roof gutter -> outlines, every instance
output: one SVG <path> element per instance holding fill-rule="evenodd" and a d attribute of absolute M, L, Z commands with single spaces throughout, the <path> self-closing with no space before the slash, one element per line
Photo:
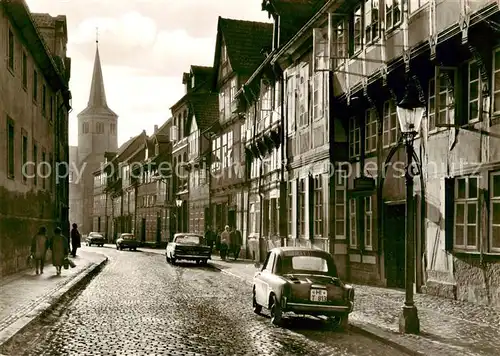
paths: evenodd
<path fill-rule="evenodd" d="M 244 87 L 249 86 L 256 78 L 259 75 L 266 65 L 270 64 L 274 56 L 275 50 L 273 50 L 259 66 L 253 73 L 251 76 L 242 86 L 236 93 L 235 95 L 236 97 L 240 96 L 243 92 L 244 91 Z"/>
<path fill-rule="evenodd" d="M 278 51 L 271 62 L 274 65 L 279 58 L 290 48 L 292 44 L 296 41 L 309 30 L 312 26 L 326 11 L 330 6 L 339 1 L 340 0 L 328 0 L 325 4 L 295 35 Z"/>

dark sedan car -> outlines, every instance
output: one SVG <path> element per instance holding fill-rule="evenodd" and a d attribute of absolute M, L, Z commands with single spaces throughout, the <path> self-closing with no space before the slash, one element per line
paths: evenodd
<path fill-rule="evenodd" d="M 348 324 L 348 316 L 352 312 L 354 304 L 354 290 L 352 286 L 345 284 L 339 279 L 333 257 L 327 251 L 305 248 L 283 247 L 270 250 L 261 271 L 255 274 L 253 285 L 253 304 L 254 312 L 259 314 L 264 307 L 270 310 L 271 322 L 277 325 L 281 324 L 283 312 L 292 312 L 299 315 L 326 316 L 336 328 L 345 329 Z"/>
<path fill-rule="evenodd" d="M 118 239 L 116 241 L 116 249 L 122 250 L 126 248 L 130 249 L 131 250 L 137 250 L 138 244 L 138 242 L 135 236 L 131 233 L 122 233 Z"/>
<path fill-rule="evenodd" d="M 87 246 L 97 245 L 95 246 L 101 246 L 102 248 L 106 242 L 106 240 L 103 235 L 97 232 L 90 232 L 86 240 Z"/>
<path fill-rule="evenodd" d="M 166 258 L 167 262 L 175 263 L 178 260 L 188 260 L 195 261 L 198 263 L 206 264 L 211 257 L 211 248 L 205 244 L 203 235 L 201 235 L 190 233 L 179 233 L 174 235 L 173 240 L 169 242 L 166 248 Z"/>

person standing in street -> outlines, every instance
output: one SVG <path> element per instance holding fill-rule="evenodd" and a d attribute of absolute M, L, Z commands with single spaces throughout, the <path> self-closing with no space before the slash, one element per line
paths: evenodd
<path fill-rule="evenodd" d="M 221 234 L 221 238 L 220 255 L 221 259 L 225 261 L 228 251 L 230 244 L 230 235 L 229 226 L 226 225 L 224 230 Z"/>
<path fill-rule="evenodd" d="M 234 232 L 234 236 L 232 240 L 233 244 L 233 248 L 234 260 L 236 261 L 239 256 L 242 244 L 242 235 L 240 231 L 239 230 L 235 230 Z"/>
<path fill-rule="evenodd" d="M 31 244 L 31 254 L 35 262 L 36 274 L 43 274 L 44 262 L 45 262 L 46 252 L 49 246 L 49 241 L 46 235 L 46 227 L 40 227 L 39 231 L 33 238 Z"/>
<path fill-rule="evenodd" d="M 235 239 L 235 230 L 234 226 L 231 226 L 230 229 L 230 239 L 229 248 L 229 252 L 234 254 L 235 250 L 235 243 L 234 245 Z M 228 254 L 229 256 L 229 253 Z"/>
<path fill-rule="evenodd" d="M 76 257 L 76 253 L 77 249 L 81 247 L 81 236 L 77 228 L 77 224 L 73 222 L 72 227 L 72 229 L 70 234 L 71 236 L 71 246 L 72 248 L 71 253 L 72 257 Z"/>
<path fill-rule="evenodd" d="M 54 235 L 51 240 L 50 247 L 52 251 L 52 263 L 56 268 L 56 274 L 59 275 L 61 274 L 61 268 L 64 263 L 64 259 L 67 257 L 69 250 L 67 238 L 61 234 L 62 232 L 61 228 L 56 227 L 54 231 Z"/>
<path fill-rule="evenodd" d="M 212 230 L 210 225 L 208 225 L 205 234 L 205 239 L 207 244 L 210 248 L 211 252 L 213 251 L 213 248 L 215 240 L 214 233 Z"/>

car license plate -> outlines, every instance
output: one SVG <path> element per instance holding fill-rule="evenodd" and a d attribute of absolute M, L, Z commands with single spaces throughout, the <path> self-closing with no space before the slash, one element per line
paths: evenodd
<path fill-rule="evenodd" d="M 310 294 L 310 300 L 316 302 L 326 302 L 327 300 L 327 290 L 319 289 L 311 289 Z"/>

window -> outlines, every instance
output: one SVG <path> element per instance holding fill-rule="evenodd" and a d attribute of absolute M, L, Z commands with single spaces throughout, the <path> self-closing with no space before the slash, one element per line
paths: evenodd
<path fill-rule="evenodd" d="M 112 123 L 111 125 L 110 123 L 110 132 L 112 135 L 116 135 L 116 124 Z"/>
<path fill-rule="evenodd" d="M 362 20 L 362 8 L 360 4 L 354 11 L 353 20 L 354 25 L 353 26 L 354 31 L 353 36 L 353 53 L 354 55 L 362 49 L 362 35 L 363 31 Z"/>
<path fill-rule="evenodd" d="M 299 73 L 299 80 L 298 87 L 299 91 L 298 96 L 299 110 L 299 127 L 307 126 L 308 122 L 308 105 L 309 83 L 309 65 L 305 64 L 300 68 Z"/>
<path fill-rule="evenodd" d="M 454 246 L 460 249 L 470 249 L 477 250 L 478 234 L 478 177 L 462 177 L 455 180 L 455 194 L 454 211 L 455 221 L 454 242 Z"/>
<path fill-rule="evenodd" d="M 323 202 L 323 190 L 322 177 L 320 176 L 314 178 L 313 182 L 314 196 L 314 236 L 323 236 L 324 223 Z"/>
<path fill-rule="evenodd" d="M 358 120 L 356 117 L 352 117 L 349 121 L 350 128 L 349 129 L 349 150 L 350 156 L 351 158 L 359 156 L 361 147 L 360 146 L 360 128 Z"/>
<path fill-rule="evenodd" d="M 372 250 L 373 232 L 373 216 L 372 197 L 370 196 L 364 198 L 364 208 L 365 212 L 364 217 L 364 246 L 366 250 Z"/>
<path fill-rule="evenodd" d="M 104 123 L 100 122 L 97 122 L 96 125 L 96 133 L 99 134 L 103 134 L 104 132 Z"/>
<path fill-rule="evenodd" d="M 500 114 L 500 48 L 495 50 L 493 57 L 493 84 L 492 86 L 493 90 L 493 112 L 496 114 Z"/>
<path fill-rule="evenodd" d="M 299 182 L 298 193 L 298 224 L 299 228 L 298 235 L 301 236 L 305 236 L 306 234 L 306 223 L 305 219 L 306 215 L 306 188 L 305 179 L 301 179 Z"/>
<path fill-rule="evenodd" d="M 224 91 L 221 90 L 220 94 L 219 92 L 219 108 L 220 116 L 221 118 L 225 118 L 225 95 Z"/>
<path fill-rule="evenodd" d="M 229 72 L 229 65 L 228 60 L 227 49 L 225 44 L 222 44 L 221 49 L 221 73 L 222 77 L 225 77 Z"/>
<path fill-rule="evenodd" d="M 46 105 L 47 97 L 46 99 L 47 93 L 46 87 L 45 83 L 42 87 L 42 112 L 43 116 L 46 116 Z"/>
<path fill-rule="evenodd" d="M 347 34 L 346 23 L 342 20 L 337 24 L 336 29 L 336 66 L 338 66 L 344 62 L 342 61 L 346 58 L 347 40 L 346 42 Z"/>
<path fill-rule="evenodd" d="M 399 0 L 386 0 L 386 30 L 390 30 L 396 27 L 401 21 L 401 1 Z"/>
<path fill-rule="evenodd" d="M 83 134 L 85 134 L 89 132 L 89 124 L 88 122 L 84 122 L 82 125 L 82 130 Z"/>
<path fill-rule="evenodd" d="M 350 245 L 353 249 L 358 247 L 357 240 L 357 225 L 356 210 L 357 208 L 356 199 L 350 199 L 349 202 L 349 207 L 350 233 Z"/>
<path fill-rule="evenodd" d="M 28 161 L 28 139 L 26 131 L 22 130 L 22 172 L 23 182 L 27 182 L 27 176 L 28 172 L 26 172 L 26 165 Z"/>
<path fill-rule="evenodd" d="M 33 101 L 36 102 L 37 102 L 38 98 L 38 74 L 36 70 L 34 70 L 33 75 Z"/>
<path fill-rule="evenodd" d="M 373 109 L 369 109 L 365 111 L 365 146 L 366 153 L 368 153 L 376 151 L 377 147 L 378 128 L 377 125 L 376 111 Z"/>
<path fill-rule="evenodd" d="M 379 0 L 365 0 L 364 11 L 365 41 L 366 44 L 369 44 L 374 41 L 378 39 L 379 35 Z"/>
<path fill-rule="evenodd" d="M 8 132 L 7 141 L 7 161 L 8 177 L 10 178 L 14 178 L 15 162 L 15 151 L 14 153 L 15 145 L 15 130 L 14 123 L 11 118 L 7 117 L 7 134 Z"/>
<path fill-rule="evenodd" d="M 436 91 L 437 95 L 436 106 L 437 113 L 436 114 L 436 126 L 439 124 L 451 124 L 454 122 L 455 112 L 455 102 L 454 87 L 456 80 L 456 74 L 457 72 L 455 68 L 451 68 L 437 67 L 437 77 L 436 81 L 437 85 Z"/>
<path fill-rule="evenodd" d="M 288 192 L 287 199 L 288 199 L 287 203 L 288 217 L 288 235 L 292 235 L 293 231 L 293 189 L 292 182 L 288 182 Z"/>
<path fill-rule="evenodd" d="M 410 13 L 414 13 L 415 12 L 421 8 L 429 2 L 429 0 L 409 0 L 409 9 Z"/>
<path fill-rule="evenodd" d="M 338 169 L 335 173 L 336 177 L 335 186 L 335 237 L 344 239 L 346 235 L 346 172 Z"/>
<path fill-rule="evenodd" d="M 255 233 L 257 232 L 256 227 L 256 217 L 255 204 L 253 203 L 251 204 L 250 205 L 250 214 L 249 218 L 250 222 L 250 233 Z"/>
<path fill-rule="evenodd" d="M 231 79 L 230 86 L 230 99 L 231 103 L 236 97 L 237 89 L 237 78 L 235 77 Z"/>
<path fill-rule="evenodd" d="M 273 90 L 272 92 L 273 87 L 268 83 L 269 84 L 262 84 L 261 105 L 261 118 L 266 118 L 272 110 L 272 96 Z"/>
<path fill-rule="evenodd" d="M 490 186 L 490 222 L 490 249 L 496 252 L 500 252 L 500 172 L 496 172 L 491 175 Z"/>
<path fill-rule="evenodd" d="M 317 120 L 323 118 L 324 111 L 323 96 L 324 89 L 323 84 L 324 72 L 319 72 L 314 75 L 313 86 L 313 96 L 312 100 L 313 108 L 313 120 Z"/>
<path fill-rule="evenodd" d="M 383 112 L 383 147 L 385 148 L 395 144 L 398 142 L 399 134 L 400 130 L 396 110 L 396 106 L 395 101 L 391 99 L 384 103 Z"/>
<path fill-rule="evenodd" d="M 468 66 L 468 84 L 468 122 L 479 120 L 480 84 L 480 73 L 479 66 L 477 61 L 471 61 Z"/>
<path fill-rule="evenodd" d="M 430 81 L 429 79 L 429 90 L 428 107 L 427 111 L 428 127 L 428 131 L 430 132 L 435 131 L 436 127 L 436 83 L 435 79 L 431 79 Z"/>
<path fill-rule="evenodd" d="M 22 56 L 22 83 L 24 89 L 25 87 L 26 89 L 28 80 L 27 75 L 27 57 L 26 52 L 23 51 Z"/>
<path fill-rule="evenodd" d="M 34 144 L 33 147 L 33 165 L 34 169 L 33 176 L 33 183 L 35 187 L 37 187 L 38 179 L 37 180 L 38 172 L 37 173 L 38 165 L 38 149 L 36 144 Z"/>
<path fill-rule="evenodd" d="M 45 189 L 46 187 L 46 153 L 44 149 L 42 147 L 42 159 L 41 163 L 42 167 L 42 177 L 41 175 L 42 183 L 42 189 Z"/>
<path fill-rule="evenodd" d="M 8 34 L 8 67 L 12 70 L 14 70 L 15 56 L 15 50 L 14 35 L 11 29 L 9 29 Z"/>
<path fill-rule="evenodd" d="M 53 121 L 54 117 L 53 116 L 54 100 L 54 98 L 51 94 L 49 102 L 49 115 L 50 121 Z"/>

